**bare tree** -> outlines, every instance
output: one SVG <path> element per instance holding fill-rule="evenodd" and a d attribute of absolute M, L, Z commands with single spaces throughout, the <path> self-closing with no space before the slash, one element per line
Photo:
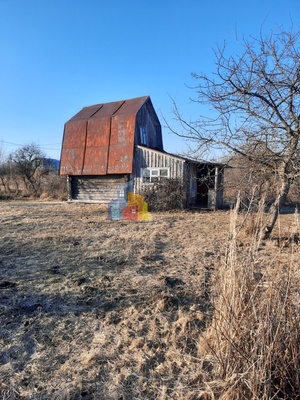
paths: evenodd
<path fill-rule="evenodd" d="M 262 200 L 265 200 L 265 204 L 271 205 L 277 196 L 277 187 L 278 181 L 276 173 L 272 169 L 265 165 L 251 161 L 243 156 L 233 153 L 231 155 L 222 160 L 229 168 L 225 168 L 224 187 L 223 189 L 225 197 L 229 195 L 230 201 L 236 200 L 239 195 L 242 208 L 243 207 L 251 207 L 253 211 L 256 211 L 258 206 Z M 269 157 L 273 158 L 273 155 L 269 153 L 263 144 L 262 146 L 256 146 L 254 150 L 252 146 L 245 149 L 246 153 L 255 154 L 255 158 L 265 159 Z"/>
<path fill-rule="evenodd" d="M 1 189 L 0 190 L 4 189 L 4 193 L 6 194 L 10 194 L 11 192 L 11 184 L 13 179 L 12 178 L 14 174 L 13 171 L 13 166 L 11 160 L 11 155 L 7 156 L 4 151 L 4 150 L 0 148 L 0 185 Z"/>
<path fill-rule="evenodd" d="M 5 160 L 0 163 L 0 180 L 1 184 L 3 187 L 5 192 L 10 193 L 11 189 L 10 186 L 12 175 L 11 166 L 11 162 L 10 164 L 9 160 Z"/>
<path fill-rule="evenodd" d="M 197 149 L 226 149 L 277 175 L 278 188 L 276 197 L 270 208 L 265 227 L 264 238 L 269 237 L 275 224 L 281 207 L 286 200 L 291 184 L 300 173 L 298 153 L 300 126 L 300 32 L 286 31 L 279 29 L 276 33 L 272 32 L 265 36 L 262 32 L 258 38 L 244 39 L 241 43 L 242 51 L 241 55 L 227 55 L 227 44 L 218 47 L 214 50 L 216 70 L 211 76 L 204 74 L 191 74 L 198 81 L 194 88 L 198 96 L 193 100 L 201 105 L 210 105 L 212 114 L 208 117 L 202 116 L 196 121 L 192 122 L 185 120 L 182 116 L 174 100 L 173 102 L 174 112 L 183 129 L 180 134 L 169 126 L 169 128 L 180 136 L 194 141 Z"/>
<path fill-rule="evenodd" d="M 3 187 L 5 192 L 8 191 L 9 191 L 9 183 L 7 177 L 7 160 L 5 156 L 4 157 L 4 153 L 0 147 L 0 178 L 1 186 Z M 9 178 L 9 173 L 8 176 Z"/>
<path fill-rule="evenodd" d="M 15 152 L 12 156 L 12 159 L 16 169 L 16 172 L 20 177 L 23 181 L 27 189 L 32 189 L 36 194 L 40 186 L 40 177 L 44 170 L 44 165 L 45 155 L 40 149 L 38 145 L 33 143 L 28 145 L 25 145 L 17 150 Z"/>

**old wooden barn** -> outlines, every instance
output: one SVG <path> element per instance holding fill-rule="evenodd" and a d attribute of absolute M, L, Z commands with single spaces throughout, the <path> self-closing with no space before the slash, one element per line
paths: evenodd
<path fill-rule="evenodd" d="M 189 207 L 218 208 L 222 206 L 222 194 L 223 168 L 222 164 L 193 160 L 165 152 L 163 148 L 162 132 L 160 123 L 149 96 L 95 105 L 84 108 L 65 123 L 60 164 L 60 175 L 67 175 L 69 196 L 69 200 L 75 201 L 108 203 L 119 196 L 125 189 L 137 193 L 142 193 L 146 185 L 153 185 L 165 179 L 175 179 L 183 183 L 187 189 L 185 205 Z"/>

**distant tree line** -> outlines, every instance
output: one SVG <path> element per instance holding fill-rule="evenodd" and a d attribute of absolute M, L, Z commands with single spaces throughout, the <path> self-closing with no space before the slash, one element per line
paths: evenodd
<path fill-rule="evenodd" d="M 0 151 L 0 198 L 3 199 L 29 197 L 37 198 L 66 199 L 66 185 L 65 178 L 58 176 L 54 161 L 47 157 L 37 144 L 32 143 L 22 146 L 15 151 L 7 155 L 2 151 Z"/>

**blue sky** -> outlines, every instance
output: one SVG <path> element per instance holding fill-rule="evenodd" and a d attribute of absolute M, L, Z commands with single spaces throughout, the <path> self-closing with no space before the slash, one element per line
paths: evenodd
<path fill-rule="evenodd" d="M 59 159 L 64 123 L 84 106 L 146 95 L 150 96 L 163 127 L 164 146 L 166 151 L 180 153 L 186 150 L 186 143 L 165 129 L 161 114 L 172 124 L 171 101 L 170 96 L 174 97 L 186 118 L 196 118 L 200 107 L 190 103 L 189 98 L 194 92 L 187 87 L 196 84 L 191 77 L 192 72 L 210 74 L 214 69 L 213 47 L 226 40 L 233 51 L 239 52 L 238 38 L 258 35 L 262 24 L 265 33 L 279 25 L 288 30 L 293 22 L 294 30 L 299 29 L 300 0 L 206 0 L 147 0 L 0 0 L 0 148 L 8 154 L 22 145 L 34 142 L 50 157 Z"/>

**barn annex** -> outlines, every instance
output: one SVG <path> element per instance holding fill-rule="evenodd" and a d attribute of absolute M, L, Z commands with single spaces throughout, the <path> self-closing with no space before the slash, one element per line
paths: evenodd
<path fill-rule="evenodd" d="M 135 193 L 142 193 L 146 185 L 152 185 L 164 179 L 177 179 L 184 183 L 186 188 L 186 206 L 215 209 L 222 207 L 222 194 L 223 168 L 221 164 L 202 161 L 197 161 L 171 154 L 164 151 L 163 146 L 161 126 L 149 96 L 95 105 L 84 108 L 65 123 L 60 164 L 60 175 L 67 175 L 69 200 L 77 201 L 107 203 L 116 198 L 124 188 Z"/>

